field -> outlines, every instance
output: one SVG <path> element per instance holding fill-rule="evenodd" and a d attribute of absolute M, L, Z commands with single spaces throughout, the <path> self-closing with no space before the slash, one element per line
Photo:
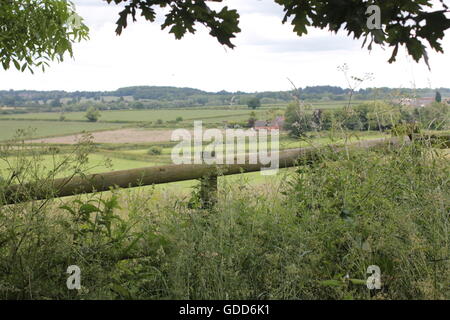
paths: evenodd
<path fill-rule="evenodd" d="M 182 123 L 177 126 L 191 127 L 194 120 L 201 120 L 207 125 L 222 126 L 224 122 L 245 121 L 250 117 L 250 112 L 255 111 L 257 119 L 266 119 L 272 116 L 266 113 L 272 110 L 284 110 L 287 104 L 279 104 L 275 105 L 263 105 L 260 109 L 251 110 L 244 106 L 225 107 L 221 106 L 209 106 L 200 108 L 152 110 L 125 110 L 101 111 L 101 116 L 98 122 L 92 123 L 86 121 L 85 112 L 68 112 L 64 114 L 67 121 L 59 121 L 60 112 L 26 113 L 22 114 L 0 115 L 0 141 L 10 140 L 17 135 L 17 130 L 27 130 L 34 129 L 32 138 L 40 138 L 64 136 L 86 132 L 93 132 L 119 128 L 125 124 L 129 127 L 141 123 L 151 123 L 155 124 L 157 120 L 163 120 L 163 126 L 167 126 L 167 121 L 174 121 L 179 117 L 183 118 Z M 341 108 L 346 105 L 346 101 L 325 101 L 308 104 L 311 108 L 332 109 Z M 57 143 L 61 140 L 65 143 L 74 141 L 74 136 L 47 140 L 51 143 Z M 140 140 L 149 142 L 156 141 L 162 141 L 158 138 L 148 137 Z M 132 131 L 126 132 L 134 136 L 137 131 Z M 357 104 L 362 102 L 355 101 L 351 104 Z M 107 142 L 101 137 L 101 142 Z"/>
<path fill-rule="evenodd" d="M 288 104 L 264 105 L 259 109 L 252 110 L 245 106 L 233 106 L 229 107 L 219 106 L 208 106 L 199 108 L 179 109 L 133 110 L 123 110 L 101 111 L 101 117 L 99 121 L 104 122 L 122 122 L 126 123 L 133 122 L 154 122 L 160 119 L 164 121 L 174 121 L 177 117 L 181 117 L 185 120 L 202 120 L 206 122 L 220 122 L 225 120 L 232 121 L 247 119 L 250 113 L 255 110 L 256 114 L 263 115 L 265 110 L 274 109 L 285 109 Z M 42 112 L 40 113 L 32 113 L 5 115 L 0 115 L 0 119 L 46 120 L 58 120 L 61 114 L 57 112 Z M 306 103 L 313 108 L 330 109 L 335 109 L 344 107 L 348 103 L 344 101 L 326 101 L 322 102 Z M 86 121 L 85 112 L 66 112 L 64 114 L 67 120 L 72 121 Z M 353 101 L 352 106 L 364 102 L 362 101 Z"/>
<path fill-rule="evenodd" d="M 208 119 L 215 119 L 216 121 L 225 120 L 234 120 L 243 116 L 248 117 L 251 111 L 248 108 L 243 110 L 209 109 L 205 108 L 203 109 L 178 109 L 156 110 L 134 110 L 102 111 L 100 121 L 105 122 L 154 122 L 160 119 L 164 121 L 174 121 L 177 117 L 181 117 L 185 120 Z M 57 113 L 31 113 L 29 114 L 5 115 L 0 116 L 0 119 L 6 119 L 46 120 L 58 120 L 61 114 Z M 65 114 L 66 119 L 72 121 L 85 121 L 85 112 L 69 112 Z"/>
<path fill-rule="evenodd" d="M 0 277 L 0 297 L 9 299 L 144 299 L 448 299 L 449 241 L 448 198 L 448 150 L 436 150 L 427 145 L 404 145 L 400 148 L 349 149 L 340 151 L 317 148 L 315 155 L 296 167 L 279 170 L 276 175 L 264 176 L 256 172 L 217 177 L 217 200 L 212 207 L 204 207 L 200 180 L 193 180 L 117 189 L 108 182 L 109 190 L 37 201 L 34 191 L 46 190 L 52 177 L 56 178 L 172 164 L 171 153 L 176 142 L 170 142 L 171 131 L 184 125 L 192 131 L 192 119 L 202 119 L 212 127 L 222 128 L 224 119 L 249 119 L 250 109 L 226 110 L 216 108 L 209 110 L 157 110 L 104 112 L 106 122 L 91 123 L 81 120 L 82 113 L 72 113 L 72 121 L 54 121 L 59 114 L 29 114 L 24 120 L 1 120 L 0 140 L 10 139 L 15 129 L 38 128 L 33 139 L 26 138 L 25 145 L 2 141 L 0 152 L 0 186 L 7 184 L 20 185 L 28 202 L 2 207 L 0 241 L 7 244 L 0 247 L 0 268 L 11 272 Z M 349 143 L 390 137 L 390 132 L 349 130 L 309 131 L 303 138 L 293 138 L 283 131 L 279 137 L 280 150 L 305 147 Z M 65 273 L 68 263 L 78 265 L 83 272 L 82 289 L 76 293 L 67 291 Z M 365 287 L 367 265 L 379 265 L 383 275 L 383 288 L 373 294 Z M 180 115 L 184 117 L 183 123 L 164 123 L 162 127 L 142 126 L 151 116 L 171 120 Z M 93 144 L 74 144 L 80 137 L 81 130 L 90 132 Z M 267 107 L 258 110 L 259 117 L 266 117 Z M 323 103 L 321 107 L 335 108 L 340 105 Z M 127 173 L 115 174 L 127 178 Z"/>
<path fill-rule="evenodd" d="M 82 132 L 84 131 L 89 132 L 108 129 L 120 128 L 121 124 L 107 123 L 72 122 L 42 121 L 24 121 L 4 120 L 0 120 L 0 141 L 12 139 L 17 136 L 19 130 L 31 133 L 23 138 L 31 137 L 39 137 L 58 136 Z"/>

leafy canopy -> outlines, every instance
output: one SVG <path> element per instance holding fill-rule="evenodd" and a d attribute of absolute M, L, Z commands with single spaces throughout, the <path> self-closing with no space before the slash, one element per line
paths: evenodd
<path fill-rule="evenodd" d="M 436 10 L 432 0 L 397 0 L 393 1 L 381 0 L 273 0 L 283 7 L 285 15 L 282 22 L 290 22 L 293 26 L 294 31 L 300 36 L 307 34 L 309 26 L 336 32 L 343 29 L 350 35 L 357 39 L 364 38 L 363 48 L 366 44 L 370 51 L 373 43 L 394 48 L 389 62 L 394 62 L 400 46 L 404 45 L 414 60 L 418 61 L 423 57 L 428 65 L 428 56 L 426 50 L 426 43 L 437 52 L 443 52 L 440 41 L 444 36 L 444 31 L 450 27 L 450 20 L 445 14 L 449 12 L 443 0 L 439 0 L 443 6 L 444 10 Z M 109 3 L 126 4 L 117 22 L 117 33 L 121 34 L 123 29 L 127 27 L 127 19 L 130 15 L 134 22 L 139 12 L 147 21 L 155 22 L 155 7 L 170 7 L 161 29 L 170 28 L 169 32 L 174 34 L 177 40 L 181 38 L 188 32 L 195 33 L 194 25 L 197 21 L 210 29 L 210 35 L 214 37 L 222 44 L 231 48 L 235 47 L 230 40 L 240 32 L 239 23 L 239 14 L 226 6 L 219 11 L 212 10 L 205 2 L 226 2 L 219 0 L 105 0 Z M 370 5 L 378 5 L 381 10 L 381 29 L 368 29 L 367 20 L 370 16 L 366 11 Z"/>
<path fill-rule="evenodd" d="M 76 14 L 73 4 L 64 0 L 0 0 L 0 61 L 2 66 L 6 71 L 12 65 L 22 72 L 27 69 L 32 72 L 36 66 L 44 70 L 50 61 L 63 61 L 66 52 L 73 56 L 72 43 L 88 38 L 88 28 L 82 23 L 82 19 Z"/>
<path fill-rule="evenodd" d="M 404 46 L 416 62 L 422 59 L 428 64 L 427 45 L 438 52 L 443 52 L 441 42 L 445 32 L 450 26 L 450 20 L 446 15 L 449 11 L 443 0 L 439 0 L 444 9 L 438 10 L 431 0 L 398 0 L 394 1 L 378 0 L 273 0 L 283 8 L 285 14 L 282 23 L 290 22 L 295 32 L 300 36 L 307 34 L 309 26 L 336 32 L 343 30 L 356 39 L 364 38 L 363 47 L 367 44 L 369 51 L 373 44 L 385 45 L 394 48 L 389 62 L 394 62 L 400 46 Z M 21 72 L 27 69 L 32 72 L 35 67 L 45 68 L 49 61 L 62 61 L 66 52 L 73 56 L 72 44 L 88 38 L 88 28 L 76 13 L 72 2 L 64 0 L 1 0 L 0 5 L 0 61 L 4 69 L 9 69 L 12 63 Z M 215 38 L 223 45 L 233 48 L 232 39 L 240 32 L 238 11 L 224 6 L 219 10 L 211 9 L 207 2 L 226 2 L 222 0 L 104 0 L 109 4 L 113 3 L 124 8 L 119 14 L 116 32 L 120 35 L 127 26 L 129 17 L 135 22 L 138 15 L 151 22 L 156 22 L 156 7 L 167 8 L 165 18 L 161 29 L 169 28 L 169 32 L 174 34 L 176 39 L 181 39 L 187 32 L 196 33 L 195 23 L 208 27 L 211 36 Z M 375 4 L 381 8 L 381 29 L 371 29 L 366 25 L 371 13 L 366 13 L 369 6 Z"/>
<path fill-rule="evenodd" d="M 241 31 L 238 25 L 239 19 L 239 15 L 236 10 L 231 10 L 226 6 L 219 11 L 212 10 L 205 2 L 209 1 L 220 2 L 222 0 L 201 0 L 197 1 L 193 0 L 104 0 L 110 3 L 118 4 L 125 3 L 124 10 L 120 12 L 116 31 L 119 36 L 128 24 L 128 16 L 131 16 L 133 21 L 136 21 L 136 15 L 139 11 L 143 17 L 150 22 L 154 22 L 156 17 L 155 7 L 170 8 L 165 20 L 161 27 L 163 29 L 170 27 L 169 32 L 174 34 L 176 39 L 180 39 L 188 32 L 195 33 L 195 23 L 199 23 L 205 25 L 210 31 L 210 35 L 216 38 L 220 43 L 233 49 L 234 45 L 231 42 L 231 38 L 234 38 L 236 33 Z"/>

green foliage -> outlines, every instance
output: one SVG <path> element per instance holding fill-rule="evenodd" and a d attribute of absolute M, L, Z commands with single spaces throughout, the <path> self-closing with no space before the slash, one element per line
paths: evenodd
<path fill-rule="evenodd" d="M 162 154 L 163 148 L 159 146 L 153 146 L 148 150 L 148 154 L 151 155 L 160 155 Z"/>
<path fill-rule="evenodd" d="M 450 104 L 435 102 L 428 107 L 418 108 L 414 109 L 413 116 L 418 122 L 420 122 L 423 128 L 435 130 L 446 130 L 450 129 Z"/>
<path fill-rule="evenodd" d="M 1 65 L 6 71 L 13 64 L 16 69 L 22 71 L 28 70 L 32 73 L 34 68 L 40 67 L 43 71 L 50 61 L 63 61 L 66 52 L 73 57 L 72 44 L 88 38 L 88 28 L 82 23 L 82 19 L 75 13 L 72 3 L 61 0 L 16 0 L 14 1 L 0 1 L 0 19 L 1 23 L 0 42 L 1 51 L 0 56 Z"/>
<path fill-rule="evenodd" d="M 198 89 L 154 86 L 137 86 L 122 88 L 112 91 L 82 91 L 70 92 L 60 91 L 0 90 L 0 104 L 7 106 L 15 106 L 24 107 L 28 109 L 6 110 L 0 110 L 4 114 L 9 113 L 13 114 L 37 111 L 42 112 L 55 112 L 54 108 L 50 106 L 51 102 L 59 98 L 66 111 L 85 111 L 90 106 L 94 106 L 101 110 L 140 109 L 168 109 L 183 108 L 208 106 L 208 112 L 214 111 L 212 106 L 226 106 L 230 108 L 231 98 L 236 105 L 232 108 L 241 109 L 246 103 L 248 98 L 254 97 L 253 93 L 240 92 L 236 93 L 224 91 L 214 92 L 206 92 Z M 261 105 L 276 104 L 284 104 L 291 101 L 293 93 L 305 101 L 317 102 L 322 105 L 333 107 L 340 107 L 345 104 L 336 102 L 348 100 L 348 96 L 351 90 L 332 86 L 308 86 L 304 88 L 299 88 L 295 91 L 271 91 L 259 92 L 256 97 L 261 98 Z M 394 97 L 429 96 L 435 94 L 435 90 L 424 88 L 409 89 L 405 88 L 367 88 L 353 91 L 352 100 L 378 100 L 383 99 L 390 100 Z M 439 88 L 439 92 L 444 96 L 450 96 L 450 88 Z M 119 98 L 124 96 L 129 97 L 120 103 Z M 46 101 L 46 104 L 40 104 L 39 101 Z M 183 114 L 184 119 L 188 117 Z"/>
<path fill-rule="evenodd" d="M 181 202 L 163 205 L 159 210 L 161 218 L 152 220 L 154 213 L 148 215 L 148 230 L 159 230 L 145 239 L 154 254 L 137 262 L 139 273 L 122 271 L 119 282 L 135 298 L 160 299 L 447 299 L 450 295 L 447 276 L 450 266 L 448 262 L 449 242 L 448 229 L 450 222 L 448 215 L 449 198 L 448 179 L 449 169 L 447 160 L 419 146 L 404 146 L 401 151 L 385 150 L 347 154 L 322 154 L 317 163 L 301 166 L 282 188 L 284 195 L 259 193 L 244 182 L 221 186 L 223 191 L 217 207 L 211 212 L 193 209 L 198 201 L 188 205 Z M 365 285 L 366 271 L 369 265 L 380 265 L 383 289 L 371 294 Z"/>
<path fill-rule="evenodd" d="M 445 14 L 448 7 L 441 1 L 445 9 L 441 10 L 429 11 L 436 5 L 430 0 L 413 1 L 407 0 L 394 2 L 376 1 L 370 3 L 360 0 L 342 1 L 338 3 L 330 1 L 316 1 L 310 0 L 299 2 L 295 0 L 276 0 L 274 1 L 284 7 L 285 15 L 283 22 L 291 21 L 295 32 L 300 36 L 307 34 L 307 26 L 315 27 L 328 30 L 337 33 L 342 27 L 350 35 L 357 39 L 364 38 L 363 46 L 370 40 L 368 47 L 371 51 L 372 44 L 387 45 L 394 48 L 389 62 L 394 62 L 400 46 L 404 44 L 409 54 L 417 62 L 423 57 L 428 65 L 428 56 L 425 47 L 425 43 L 438 52 L 443 52 L 440 41 L 444 36 L 444 31 L 450 27 L 450 20 Z M 382 29 L 370 30 L 367 26 L 367 19 L 366 10 L 371 3 L 379 6 L 381 13 L 381 21 Z"/>
<path fill-rule="evenodd" d="M 85 115 L 85 119 L 86 118 L 91 122 L 97 122 L 101 115 L 100 114 L 99 110 L 93 107 L 90 107 L 87 111 Z"/>
<path fill-rule="evenodd" d="M 436 102 L 440 103 L 442 101 L 442 97 L 439 91 L 436 91 L 435 98 L 435 102 Z"/>
<path fill-rule="evenodd" d="M 259 98 L 257 97 L 253 97 L 248 100 L 247 103 L 248 108 L 250 108 L 254 110 L 261 107 L 261 102 Z"/>
<path fill-rule="evenodd" d="M 182 122 L 183 121 L 183 117 L 179 116 L 174 120 L 177 122 Z"/>
<path fill-rule="evenodd" d="M 311 113 L 307 111 L 304 105 L 296 102 L 291 102 L 288 106 L 285 112 L 285 128 L 289 131 L 291 136 L 300 137 L 306 134 L 306 132 L 313 130 L 313 127 L 316 122 L 315 122 Z"/>
<path fill-rule="evenodd" d="M 414 133 L 415 134 L 417 134 L 421 132 L 419 124 L 416 122 L 410 122 L 408 123 L 400 123 L 395 125 L 391 130 L 391 134 L 394 136 L 408 136 L 412 141 Z"/>
<path fill-rule="evenodd" d="M 166 16 L 165 20 L 161 27 L 163 29 L 170 27 L 169 32 L 174 34 L 176 39 L 180 39 L 188 32 L 195 33 L 195 23 L 199 23 L 207 27 L 210 31 L 210 35 L 216 38 L 222 44 L 232 48 L 235 46 L 230 42 L 240 30 L 238 26 L 239 16 L 235 10 L 231 10 L 225 6 L 219 11 L 213 10 L 206 5 L 205 1 L 185 1 L 147 0 L 138 0 L 125 4 L 124 8 L 119 14 L 116 32 L 120 35 L 123 29 L 127 27 L 128 23 L 128 16 L 131 16 L 132 20 L 136 22 L 136 16 L 137 12 L 141 11 L 141 16 L 151 23 L 155 21 L 156 15 L 154 7 L 171 7 Z M 109 3 L 113 2 L 119 4 L 127 1 L 123 0 L 105 0 Z"/>
<path fill-rule="evenodd" d="M 371 102 L 335 110 L 327 110 L 323 111 L 317 110 L 313 112 L 303 105 L 298 103 L 291 103 L 286 110 L 285 114 L 286 122 L 286 129 L 289 130 L 291 136 L 299 137 L 304 135 L 309 131 L 332 130 L 338 130 L 367 131 L 371 130 L 386 131 L 393 129 L 395 127 L 394 131 L 403 132 L 402 125 L 407 124 L 433 130 L 446 130 L 449 128 L 450 110 L 450 106 L 443 103 L 434 103 L 426 107 L 413 109 L 407 107 L 403 108 L 382 102 Z"/>
<path fill-rule="evenodd" d="M 448 183 L 450 172 L 448 160 L 435 150 L 417 142 L 397 149 L 387 147 L 369 151 L 333 152 L 323 151 L 312 161 L 300 162 L 295 171 L 282 177 L 281 184 L 264 188 L 250 186 L 245 180 L 228 182 L 221 179 L 218 205 L 207 211 L 198 209 L 198 202 L 182 194 L 158 193 L 151 188 L 141 188 L 53 200 L 53 179 L 59 171 L 69 168 L 74 175 L 83 176 L 88 165 L 87 158 L 93 147 L 90 143 L 80 145 L 74 153 L 55 165 L 51 173 L 42 170 L 39 151 L 16 145 L 1 149 L 0 159 L 10 164 L 11 152 L 17 157 L 16 163 L 0 181 L 0 199 L 4 200 L 6 187 L 12 184 L 22 184 L 21 195 L 26 195 L 29 201 L 16 205 L 0 206 L 0 297 L 4 299 L 449 299 L 449 220 L 450 197 Z M 364 284 L 368 265 L 378 265 L 381 269 L 382 289 L 371 294 Z M 70 291 L 66 289 L 67 267 L 75 264 L 81 268 L 81 291 Z M 48 199 L 43 201 L 32 200 L 35 189 L 48 190 Z M 36 156 L 29 159 L 30 152 Z"/>
<path fill-rule="evenodd" d="M 414 60 L 418 61 L 423 57 L 428 65 L 428 55 L 426 51 L 425 43 L 438 52 L 443 52 L 440 40 L 444 38 L 444 33 L 450 26 L 450 19 L 446 17 L 447 6 L 441 0 L 444 10 L 433 10 L 437 5 L 430 0 L 422 0 L 418 1 L 406 0 L 393 2 L 381 1 L 369 2 L 362 0 L 341 1 L 337 3 L 333 1 L 320 1 L 306 0 L 300 2 L 296 0 L 275 0 L 276 3 L 282 6 L 285 13 L 283 23 L 290 21 L 294 27 L 294 31 L 300 36 L 307 34 L 307 27 L 314 27 L 337 32 L 342 28 L 350 35 L 357 39 L 364 38 L 363 47 L 370 40 L 368 47 L 370 51 L 373 43 L 393 47 L 393 52 L 389 62 L 395 61 L 399 47 L 404 45 Z M 199 22 L 210 29 L 210 35 L 216 38 L 221 43 L 231 48 L 235 47 L 230 41 L 240 30 L 238 26 L 239 16 L 235 10 L 229 10 L 226 6 L 218 12 L 209 8 L 204 1 L 146 0 L 137 0 L 126 4 L 117 23 L 117 33 L 120 34 L 127 25 L 127 19 L 130 14 L 134 22 L 136 15 L 140 10 L 142 16 L 148 21 L 155 22 L 155 7 L 171 7 L 161 28 L 171 27 L 170 31 L 178 39 L 184 36 L 186 32 L 195 33 L 194 23 Z M 369 29 L 367 25 L 367 7 L 372 4 L 380 6 L 382 29 Z M 125 0 L 114 0 L 115 4 L 122 4 Z M 108 4 L 114 1 L 107 0 Z"/>

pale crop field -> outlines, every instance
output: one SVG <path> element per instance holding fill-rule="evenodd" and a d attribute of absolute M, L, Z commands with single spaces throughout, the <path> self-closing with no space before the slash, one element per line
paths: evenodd
<path fill-rule="evenodd" d="M 111 123 L 101 123 L 79 122 L 40 121 L 10 120 L 0 120 L 0 141 L 3 141 L 15 138 L 18 134 L 18 130 L 23 130 L 32 133 L 31 137 L 35 138 L 66 135 L 76 133 L 80 133 L 84 131 L 89 132 L 110 129 L 118 129 L 123 125 Z M 30 138 L 30 134 L 24 138 Z"/>

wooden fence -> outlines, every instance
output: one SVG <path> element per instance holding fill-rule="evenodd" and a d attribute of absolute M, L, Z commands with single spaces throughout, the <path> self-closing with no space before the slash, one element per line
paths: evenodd
<path fill-rule="evenodd" d="M 217 188 L 217 175 L 231 175 L 259 171 L 265 166 L 260 163 L 250 165 L 247 160 L 246 164 L 219 165 L 191 164 L 157 166 L 118 171 L 66 178 L 62 178 L 30 184 L 9 186 L 4 192 L 4 204 L 12 204 L 32 200 L 42 200 L 51 197 L 60 197 L 71 196 L 79 194 L 106 191 L 116 188 L 128 188 L 196 179 L 201 179 L 201 198 L 205 207 L 212 205 L 215 201 Z M 279 168 L 294 167 L 299 160 L 308 161 L 313 161 L 326 149 L 338 152 L 346 148 L 370 148 L 385 145 L 399 146 L 407 140 L 396 138 L 378 139 L 361 141 L 344 146 L 340 145 L 332 145 L 319 148 L 309 147 L 279 151 Z M 42 185 L 48 186 L 43 190 Z M 446 137 L 446 144 L 450 140 Z"/>

